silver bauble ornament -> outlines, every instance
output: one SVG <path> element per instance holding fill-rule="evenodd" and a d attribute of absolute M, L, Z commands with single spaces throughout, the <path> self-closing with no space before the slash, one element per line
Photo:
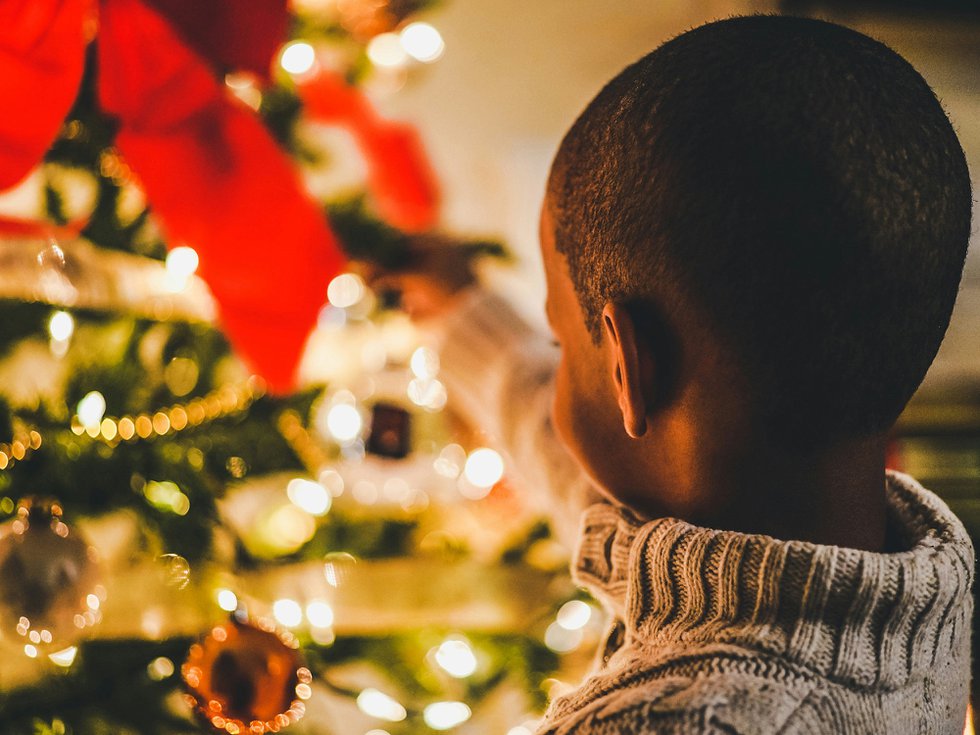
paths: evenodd
<path fill-rule="evenodd" d="M 101 584 L 101 567 L 96 550 L 62 520 L 62 508 L 57 502 L 24 499 L 20 504 L 14 519 L 0 525 L 0 627 L 3 637 L 23 645 L 25 654 L 34 658 L 41 651 L 58 651 L 70 645 L 101 620 L 105 591 Z"/>

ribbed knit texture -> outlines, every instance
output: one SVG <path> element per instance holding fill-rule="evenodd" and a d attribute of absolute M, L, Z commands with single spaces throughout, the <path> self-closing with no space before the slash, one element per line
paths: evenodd
<path fill-rule="evenodd" d="M 905 542 L 907 551 L 880 553 L 701 528 L 670 518 L 643 523 L 608 504 L 587 509 L 574 571 L 577 580 L 605 604 L 623 625 L 623 643 L 582 687 L 555 701 L 547 717 L 547 733 L 695 732 L 782 733 L 962 733 L 968 686 L 973 549 L 965 530 L 945 504 L 906 475 L 889 473 L 886 482 L 890 524 Z"/>
<path fill-rule="evenodd" d="M 880 553 L 701 528 L 672 518 L 642 522 L 626 511 L 604 503 L 584 511 L 573 574 L 610 611 L 615 622 L 594 673 L 583 684 L 553 701 L 539 732 L 543 734 L 738 733 L 927 734 L 960 735 L 968 696 L 974 551 L 966 531 L 944 503 L 907 476 L 890 472 L 885 480 L 890 528 L 904 550 Z M 551 507 L 577 510 L 584 495 L 582 478 L 556 444 L 548 422 L 550 364 L 537 339 L 500 300 L 473 294 L 448 323 L 443 373 L 456 404 L 505 443 L 526 477 L 535 478 Z"/>

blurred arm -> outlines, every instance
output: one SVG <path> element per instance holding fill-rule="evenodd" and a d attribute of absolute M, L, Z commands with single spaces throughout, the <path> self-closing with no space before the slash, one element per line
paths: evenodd
<path fill-rule="evenodd" d="M 598 498 L 590 482 L 558 440 L 551 422 L 553 379 L 559 352 L 547 338 L 531 329 L 503 299 L 473 286 L 457 296 L 456 307 L 446 315 L 440 330 L 442 338 L 440 376 L 446 383 L 452 405 L 473 426 L 484 430 L 504 453 L 510 472 L 532 496 L 531 501 L 551 517 L 557 534 L 569 546 L 575 541 L 581 509 Z"/>

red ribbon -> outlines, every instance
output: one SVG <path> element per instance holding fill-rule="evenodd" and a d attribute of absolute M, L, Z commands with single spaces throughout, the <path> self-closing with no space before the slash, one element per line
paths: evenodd
<path fill-rule="evenodd" d="M 292 389 L 298 360 L 324 298 L 327 281 L 344 266 L 344 258 L 319 206 L 306 194 L 296 170 L 252 112 L 229 95 L 219 77 L 228 69 L 245 69 L 265 78 L 286 26 L 285 0 L 99 0 L 6 0 L 0 4 L 0 98 L 11 100 L 23 114 L 0 116 L 0 190 L 17 183 L 37 164 L 56 136 L 76 94 L 83 70 L 85 45 L 93 34 L 98 10 L 98 93 L 101 106 L 120 121 L 116 144 L 141 183 L 171 245 L 189 244 L 199 252 L 201 274 L 215 295 L 225 331 L 240 354 L 278 393 Z M 437 201 L 435 182 L 413 128 L 379 119 L 364 96 L 331 75 L 320 73 L 300 85 L 300 93 L 315 117 L 328 122 L 326 94 L 336 93 L 334 122 L 351 130 L 368 162 L 369 187 L 380 215 L 398 228 L 420 231 L 434 224 Z"/>
<path fill-rule="evenodd" d="M 66 0 L 47 2 L 36 0 L 6 0 L 0 4 L 0 99 L 4 99 L 8 109 L 0 118 L 0 189 L 6 189 L 17 183 L 37 164 L 54 139 L 72 104 L 82 76 L 84 61 L 86 19 L 92 17 L 94 7 L 91 0 Z"/>
<path fill-rule="evenodd" d="M 384 220 L 405 231 L 417 232 L 432 228 L 437 214 L 438 192 L 434 175 L 429 165 L 417 133 L 412 126 L 382 119 L 360 91 L 346 83 L 339 75 L 322 70 L 297 80 L 297 87 L 306 114 L 313 119 L 348 129 L 358 145 L 368 165 L 368 186 L 379 214 Z"/>
<path fill-rule="evenodd" d="M 115 142 L 138 177 L 165 229 L 169 243 L 190 243 L 200 255 L 200 274 L 208 283 L 219 305 L 223 327 L 233 344 L 275 391 L 284 392 L 293 387 L 296 366 L 325 296 L 326 283 L 344 266 L 344 259 L 320 209 L 306 194 L 294 167 L 252 112 L 230 97 L 207 65 L 182 42 L 171 25 L 148 6 L 136 0 L 103 0 L 98 46 L 100 103 L 121 125 Z"/>

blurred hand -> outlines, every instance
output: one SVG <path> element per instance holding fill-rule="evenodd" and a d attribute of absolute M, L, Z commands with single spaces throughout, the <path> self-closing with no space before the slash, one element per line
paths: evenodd
<path fill-rule="evenodd" d="M 450 310 L 457 294 L 476 282 L 472 267 L 473 257 L 471 253 L 450 237 L 434 234 L 427 234 L 413 238 L 409 257 L 403 265 L 392 269 L 385 269 L 374 263 L 362 262 L 357 265 L 357 269 L 368 284 L 377 292 L 392 291 L 398 293 L 401 307 L 414 319 L 423 321 L 441 316 Z"/>

